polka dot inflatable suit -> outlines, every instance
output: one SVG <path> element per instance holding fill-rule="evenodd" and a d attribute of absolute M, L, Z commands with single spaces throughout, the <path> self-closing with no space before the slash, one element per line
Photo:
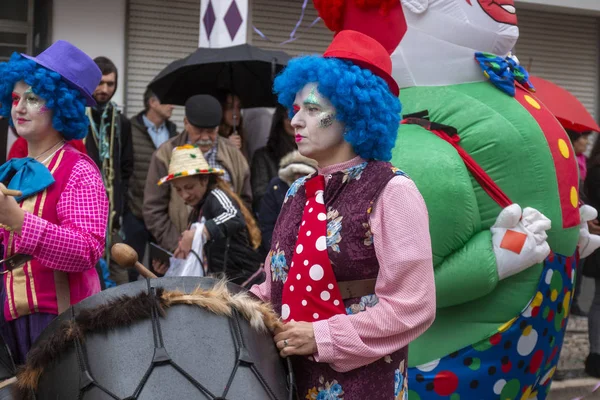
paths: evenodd
<path fill-rule="evenodd" d="M 291 268 L 294 273 L 289 275 L 284 285 L 281 312 L 282 319 L 287 322 L 292 320 L 310 322 L 327 319 L 338 314 L 345 314 L 345 310 L 341 295 L 329 258 L 326 241 L 327 229 L 327 220 L 323 194 L 325 185 L 323 175 L 317 175 L 306 182 L 306 200 L 294 253 L 292 257 Z"/>
<path fill-rule="evenodd" d="M 551 379 L 556 369 L 564 336 L 569 307 L 572 299 L 574 272 L 578 260 L 575 256 L 567 257 L 551 254 L 546 260 L 536 293 L 522 313 L 502 326 L 489 337 L 476 344 L 467 347 L 440 359 L 409 369 L 409 400 L 431 399 L 470 400 L 483 400 L 500 399 L 505 400 L 546 399 L 550 387 Z"/>

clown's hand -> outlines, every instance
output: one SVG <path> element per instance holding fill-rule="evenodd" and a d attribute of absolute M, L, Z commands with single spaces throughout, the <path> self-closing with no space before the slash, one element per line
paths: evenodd
<path fill-rule="evenodd" d="M 579 233 L 578 249 L 580 258 L 584 258 L 587 257 L 600 247 L 600 236 L 589 232 L 588 222 L 593 221 L 597 218 L 598 214 L 596 209 L 588 205 L 584 205 L 580 207 L 580 210 L 581 223 Z"/>
<path fill-rule="evenodd" d="M 551 221 L 538 211 L 532 208 L 525 208 L 522 212 L 520 205 L 512 204 L 501 211 L 495 223 L 491 228 L 493 246 L 497 264 L 499 279 L 505 279 L 541 262 L 550 254 L 550 248 L 548 244 L 546 231 L 551 228 Z"/>

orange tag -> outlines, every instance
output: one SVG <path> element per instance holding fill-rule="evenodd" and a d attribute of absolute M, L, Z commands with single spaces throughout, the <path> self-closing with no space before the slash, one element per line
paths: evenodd
<path fill-rule="evenodd" d="M 527 238 L 527 235 L 523 233 L 511 230 L 507 230 L 504 236 L 500 245 L 501 248 L 511 251 L 517 254 L 520 254 Z"/>

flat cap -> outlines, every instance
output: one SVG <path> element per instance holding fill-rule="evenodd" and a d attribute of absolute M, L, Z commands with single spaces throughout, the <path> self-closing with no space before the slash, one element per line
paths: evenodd
<path fill-rule="evenodd" d="M 189 97 L 185 104 L 185 116 L 190 124 L 199 128 L 213 128 L 220 125 L 222 117 L 222 108 L 220 103 L 215 97 L 208 95 L 196 95 Z"/>

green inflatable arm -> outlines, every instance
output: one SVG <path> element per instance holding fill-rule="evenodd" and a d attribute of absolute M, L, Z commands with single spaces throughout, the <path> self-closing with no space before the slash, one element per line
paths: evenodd
<path fill-rule="evenodd" d="M 430 222 L 435 221 L 436 226 L 431 226 L 432 246 L 434 253 L 434 262 L 436 285 L 437 307 L 442 308 L 471 301 L 490 293 L 498 284 L 498 273 L 489 229 L 482 230 L 479 208 L 475 192 L 476 185 L 455 149 L 432 133 L 418 125 L 402 125 L 394 152 L 394 164 L 405 172 L 414 180 L 422 194 L 428 207 Z"/>

